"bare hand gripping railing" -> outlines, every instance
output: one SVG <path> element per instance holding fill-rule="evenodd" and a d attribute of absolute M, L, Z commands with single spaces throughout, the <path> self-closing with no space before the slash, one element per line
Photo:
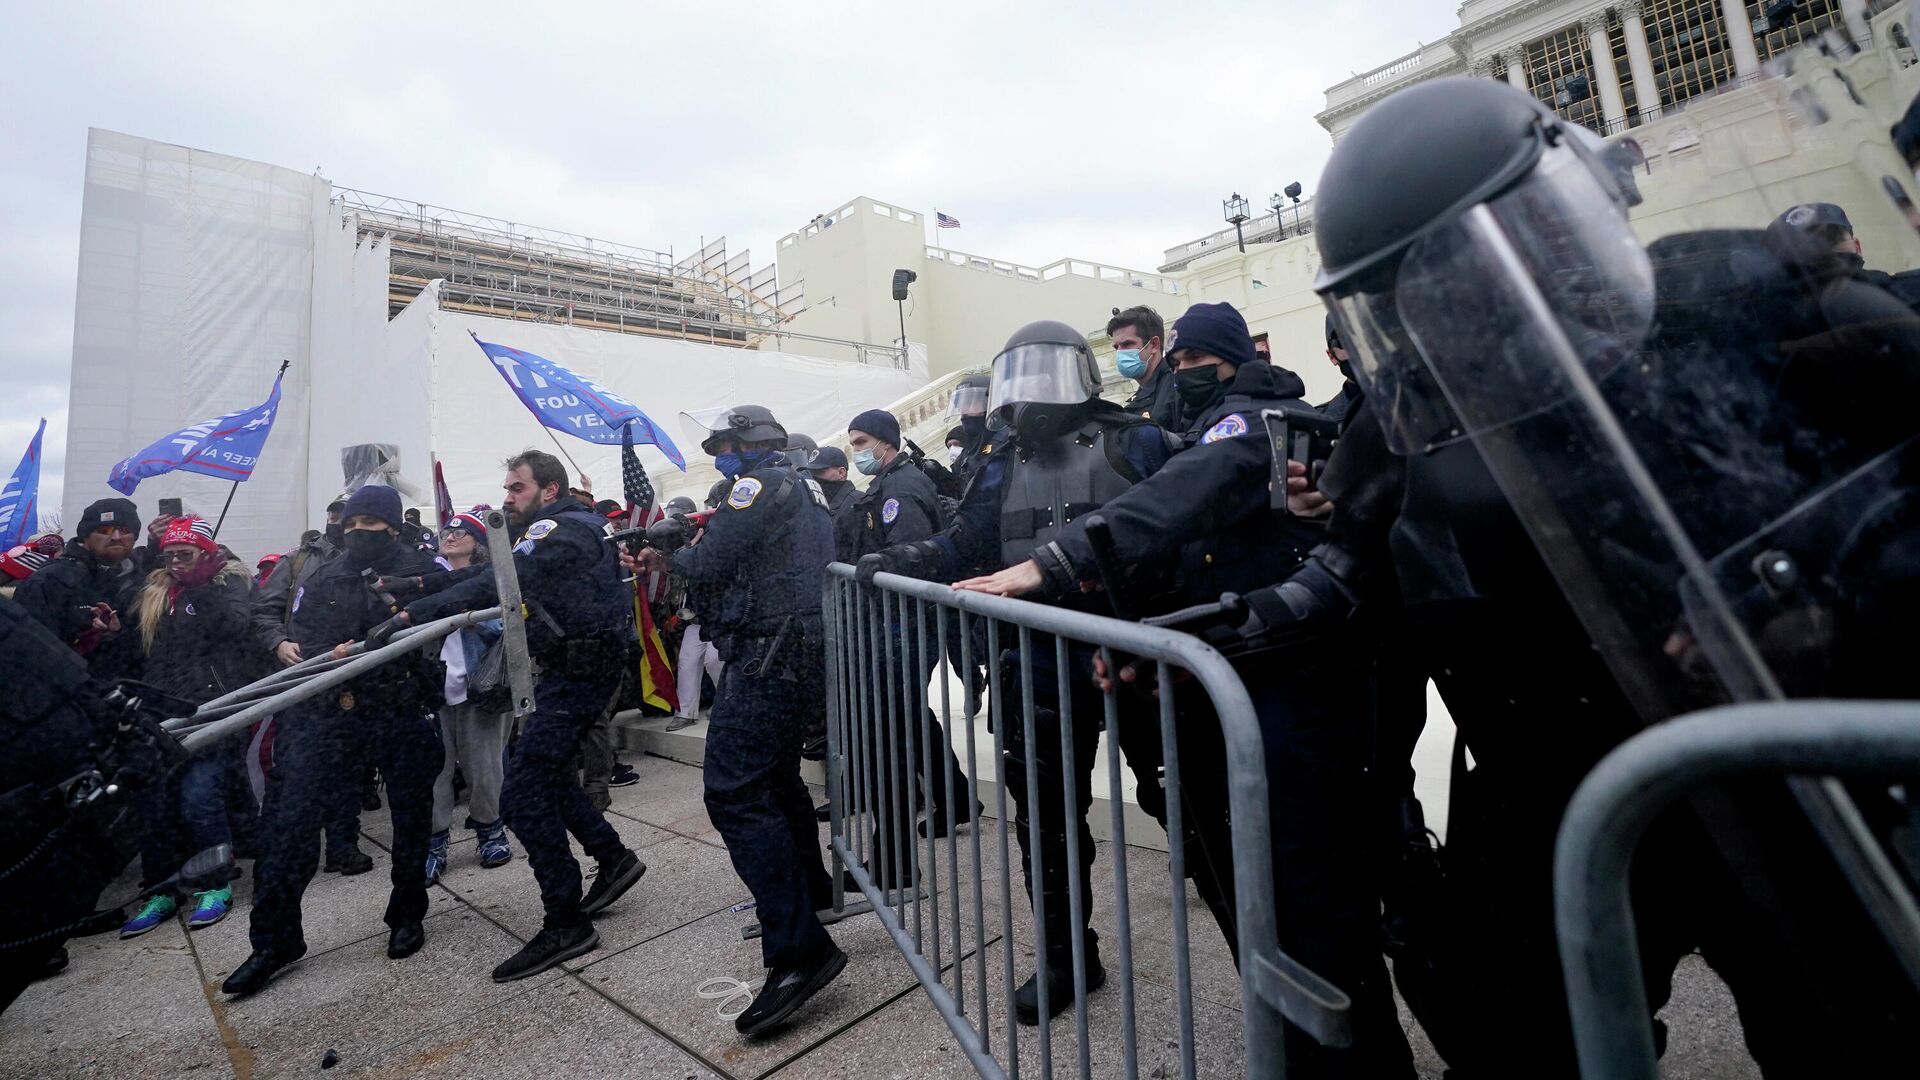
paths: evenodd
<path fill-rule="evenodd" d="M 398 632 L 384 647 L 368 652 L 363 641 L 347 647 L 344 658 L 325 655 L 310 658 L 205 703 L 191 716 L 167 720 L 162 727 L 175 734 L 188 751 L 200 750 L 249 727 L 257 721 L 359 677 L 373 669 L 409 655 L 460 630 L 495 618 L 502 619 L 508 672 L 517 719 L 532 712 L 532 668 L 527 650 L 521 599 L 505 514 L 495 509 L 486 513 L 489 553 L 501 606 L 463 613 Z"/>
<path fill-rule="evenodd" d="M 1042 790 L 1034 757 L 1053 731 L 1036 732 L 1036 694 L 1054 697 L 1041 712 L 1050 723 L 1057 714 L 1062 762 L 1075 761 L 1073 695 L 1103 696 L 1117 940 L 1108 962 L 1120 1016 L 1118 1036 L 1118 1059 L 1101 1071 L 1137 1078 L 1142 1066 L 1134 994 L 1134 954 L 1121 779 L 1119 700 L 1070 672 L 1069 641 L 1096 648 L 1111 667 L 1115 652 L 1156 668 L 1160 687 L 1172 687 L 1174 669 L 1184 670 L 1211 699 L 1224 743 L 1240 970 L 1242 1037 L 1247 1076 L 1283 1076 L 1282 1016 L 1331 1046 L 1351 1042 L 1348 996 L 1284 955 L 1278 945 L 1267 784 L 1262 737 L 1251 701 L 1233 668 L 1211 646 L 1182 633 L 885 574 L 862 586 L 845 563 L 833 565 L 825 587 L 825 622 L 828 641 L 828 779 L 833 853 L 865 895 L 976 1070 L 984 1077 L 1020 1076 L 1022 1031 L 1013 1021 L 1015 984 L 1014 907 L 1026 902 L 1015 878 L 1004 762 L 1012 739 L 1024 738 L 1031 879 L 1043 880 L 1039 799 L 1063 801 L 1070 925 L 1083 924 L 1079 805 L 1092 799 L 1073 767 L 1063 767 L 1053 787 Z M 1169 878 L 1179 1076 L 1197 1077 L 1192 974 L 1188 941 L 1181 761 L 1172 693 L 1153 706 L 1129 700 L 1131 724 L 1155 710 L 1165 777 Z M 938 702 L 929 702 L 929 680 L 944 656 L 964 670 L 987 664 L 992 746 L 978 748 L 972 718 L 955 716 L 946 677 L 938 678 Z M 1093 1075 L 1083 944 L 1075 933 L 1072 994 L 1079 1076 Z M 990 753 L 1001 782 L 988 797 L 997 828 L 976 816 L 964 851 L 957 820 L 982 792 L 979 771 Z M 944 762 L 959 747 L 932 736 L 942 718 L 964 725 L 963 791 Z M 1003 626 L 1017 631 L 1017 691 L 999 669 Z M 1052 1026 L 1043 1007 L 1037 1028 L 1038 1072 L 1052 1075 Z M 1047 956 L 1046 897 L 1035 891 L 1035 959 Z M 932 826 L 944 798 L 945 834 L 911 823 L 923 792 Z M 1002 973 L 989 980 L 987 939 L 996 933 Z M 1036 688 L 1035 665 L 1051 661 L 1058 678 Z M 1042 999 L 1059 995 L 1041 962 L 1037 971 Z M 1001 904 L 997 926 L 989 926 L 988 899 Z M 997 1021 L 1004 1024 L 1004 1055 L 996 1057 Z M 836 871 L 834 910 L 845 908 Z M 966 955 L 961 935 L 972 930 L 972 956 Z M 985 621 L 984 642 L 972 632 Z"/>
<path fill-rule="evenodd" d="M 1655 1080 L 1658 1074 L 1653 1035 L 1630 902 L 1628 871 L 1637 843 L 1649 824 L 1665 809 L 1689 793 L 1734 778 L 1758 775 L 1837 776 L 1920 774 L 1920 702 L 1848 702 L 1807 700 L 1734 705 L 1699 712 L 1654 726 L 1617 747 L 1585 778 L 1571 801 L 1559 833 L 1554 864 L 1557 933 L 1581 1074 L 1591 1080 Z M 1911 970 L 1920 957 L 1912 939 L 1889 942 Z M 1905 905 L 1902 922 L 1909 928 L 1920 924 L 1920 913 Z"/>

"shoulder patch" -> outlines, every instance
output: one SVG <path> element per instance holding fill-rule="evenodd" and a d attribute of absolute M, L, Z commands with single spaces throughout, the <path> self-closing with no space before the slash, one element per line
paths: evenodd
<path fill-rule="evenodd" d="M 554 519 L 548 518 L 536 521 L 530 526 L 525 534 L 525 539 L 535 541 L 539 540 L 553 531 L 557 524 Z"/>
<path fill-rule="evenodd" d="M 831 509 L 830 503 L 819 483 L 811 477 L 806 477 L 802 479 L 814 502 L 822 509 Z"/>
<path fill-rule="evenodd" d="M 899 498 L 888 498 L 882 506 L 881 516 L 883 523 L 891 525 L 897 518 L 900 510 Z"/>
<path fill-rule="evenodd" d="M 1204 444 L 1226 438 L 1234 437 L 1246 434 L 1249 428 L 1246 419 L 1237 412 L 1222 419 L 1206 432 L 1200 441 Z"/>
<path fill-rule="evenodd" d="M 744 509 L 751 506 L 763 488 L 762 482 L 752 477 L 747 477 L 739 480 L 733 487 L 727 499 L 727 506 L 736 509 Z"/>

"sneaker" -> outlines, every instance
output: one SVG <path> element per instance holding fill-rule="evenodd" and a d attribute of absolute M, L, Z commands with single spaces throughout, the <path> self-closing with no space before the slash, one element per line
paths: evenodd
<path fill-rule="evenodd" d="M 513 859 L 513 853 L 508 842 L 506 828 L 502 822 L 496 821 L 489 824 L 475 826 L 480 861 L 483 868 L 491 869 L 504 865 Z"/>
<path fill-rule="evenodd" d="M 765 984 L 750 1006 L 736 1018 L 736 1028 L 740 1033 L 750 1036 L 758 1035 L 780 1026 L 802 1005 L 837 976 L 845 967 L 847 960 L 846 954 L 835 946 L 832 950 L 816 963 L 792 968 L 776 968 L 770 971 Z"/>
<path fill-rule="evenodd" d="M 449 831 L 444 830 L 432 834 L 429 839 L 429 849 L 426 859 L 426 884 L 430 886 L 439 881 L 447 865 L 450 839 Z"/>
<path fill-rule="evenodd" d="M 303 942 L 290 948 L 271 947 L 254 951 L 223 983 L 222 992 L 234 996 L 250 995 L 261 989 L 280 971 L 305 955 L 306 947 Z"/>
<path fill-rule="evenodd" d="M 639 779 L 636 771 L 629 765 L 625 763 L 616 763 L 607 782 L 610 787 L 622 787 L 636 785 Z"/>
<path fill-rule="evenodd" d="M 675 714 L 667 723 L 664 730 L 668 732 L 680 731 L 698 722 L 698 717 L 681 714 Z"/>
<path fill-rule="evenodd" d="M 188 930 L 194 930 L 214 925 L 226 917 L 232 907 L 233 897 L 231 885 L 217 889 L 200 892 L 194 895 L 194 907 L 187 920 Z"/>
<path fill-rule="evenodd" d="M 335 852 L 330 852 L 326 855 L 323 868 L 325 872 L 337 872 L 345 876 L 353 876 L 370 871 L 374 865 L 371 857 L 354 846 Z"/>
<path fill-rule="evenodd" d="M 492 977 L 496 983 L 504 983 L 538 974 L 564 961 L 593 950 L 600 942 L 598 931 L 588 922 L 576 927 L 544 928 L 521 950 L 493 970 Z"/>
<path fill-rule="evenodd" d="M 647 870 L 646 864 L 631 850 L 626 850 L 610 861 L 600 861 L 594 882 L 580 903 L 581 914 L 590 916 L 608 907 L 640 880 Z"/>
<path fill-rule="evenodd" d="M 148 899 L 136 915 L 121 927 L 118 935 L 123 939 L 136 937 L 151 931 L 163 922 L 173 917 L 179 906 L 177 901 L 171 894 L 154 896 Z"/>

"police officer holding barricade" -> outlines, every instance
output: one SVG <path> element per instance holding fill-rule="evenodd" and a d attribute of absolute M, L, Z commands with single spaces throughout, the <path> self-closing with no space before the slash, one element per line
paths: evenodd
<path fill-rule="evenodd" d="M 648 531 L 652 546 L 624 559 L 637 571 L 676 570 L 685 577 L 704 632 L 725 663 L 709 722 L 704 766 L 705 804 L 740 877 L 755 899 L 768 975 L 760 992 L 735 1022 L 740 1033 L 755 1036 L 775 1028 L 842 971 L 847 960 L 815 915 L 833 901 L 811 800 L 799 771 L 803 745 L 823 715 L 826 686 L 822 605 L 825 569 L 833 558 L 832 528 L 823 495 L 815 481 L 793 469 L 784 453 L 788 434 L 766 407 L 739 404 L 683 414 L 683 423 L 731 485 L 697 544 L 682 547 L 691 528 L 681 519 L 668 519 Z"/>
<path fill-rule="evenodd" d="M 496 983 L 525 978 L 598 947 L 599 935 L 589 920 L 629 890 L 647 869 L 581 789 L 573 768 L 583 732 L 607 711 L 619 687 L 634 619 L 630 587 L 624 583 L 615 548 L 606 541 L 606 521 L 568 494 L 567 474 L 557 457 L 530 449 L 506 461 L 504 505 L 520 538 L 514 548 L 514 565 L 526 603 L 528 648 L 540 670 L 534 689 L 534 712 L 526 721 L 507 764 L 501 804 L 506 821 L 521 840 L 538 883 L 545 912 L 542 930 L 522 949 L 493 970 Z M 483 565 L 428 578 L 422 584 L 432 592 L 368 635 L 375 646 L 400 628 L 499 603 L 492 567 Z M 583 895 L 580 868 L 567 842 L 570 833 L 599 865 L 593 884 Z"/>
<path fill-rule="evenodd" d="M 1010 440 L 994 447 L 973 479 L 953 526 L 932 539 L 887 548 L 860 560 L 863 581 L 881 572 L 951 581 L 979 568 L 1021 564 L 1074 519 L 1093 511 L 1161 468 L 1177 445 L 1177 437 L 1101 399 L 1098 366 L 1083 335 L 1062 322 L 1041 320 L 1016 330 L 992 366 L 989 420 L 1002 423 Z M 1090 874 L 1095 849 L 1085 821 L 1093 797 L 1091 778 L 1105 707 L 1097 694 L 1073 695 L 1071 718 L 1060 717 L 1053 639 L 1036 633 L 1030 660 L 1037 746 L 1025 746 L 1023 723 L 1006 732 L 1007 758 L 1000 771 L 1018 807 L 1017 837 L 1024 852 L 1029 844 L 1029 815 L 1039 815 L 1043 881 L 1031 881 L 1031 851 L 1022 862 L 1030 896 L 1044 912 L 1049 1015 L 1057 1015 L 1074 1004 L 1073 942 L 1081 936 L 1088 991 L 1105 984 L 1096 933 L 1085 924 L 1092 908 Z M 1138 708 L 1122 708 L 1118 739 L 1140 782 L 1141 805 L 1164 821 L 1164 807 L 1151 805 L 1158 787 L 1159 733 L 1152 717 Z M 1081 926 L 1071 924 L 1063 780 L 1069 767 L 1077 777 Z M 1042 1003 L 1037 975 L 1015 991 L 1016 1017 L 1024 1024 L 1038 1024 Z M 1105 615 L 1108 601 L 1076 592 L 1057 598 L 1060 605 Z M 1069 656 L 1076 675 L 1090 678 L 1095 650 L 1076 644 Z M 1073 727 L 1073 761 L 1061 762 L 1061 723 Z M 999 683 L 999 692 L 1018 702 L 1023 691 L 1012 676 Z M 1027 754 L 1033 755 L 1041 790 L 1027 790 Z M 1011 651 L 1000 659 L 1007 670 L 1018 672 L 1019 659 Z"/>
<path fill-rule="evenodd" d="M 358 746 L 369 744 L 386 785 L 393 826 L 393 887 L 385 918 L 391 929 L 387 955 L 398 960 L 417 952 L 424 942 L 423 920 L 428 907 L 425 872 L 434 782 L 442 763 L 442 748 L 428 713 L 437 700 L 437 679 L 418 653 L 287 710 L 276 718 L 273 767 L 262 812 L 262 854 L 255 864 L 250 956 L 225 980 L 222 990 L 233 995 L 252 994 L 307 951 L 301 927 L 301 897 L 317 868 L 322 826 L 335 809 L 339 789 L 357 787 Z M 394 614 L 362 574 L 405 576 L 433 572 L 434 563 L 403 537 L 402 503 L 394 488 L 367 484 L 349 495 L 342 510 L 344 554 L 320 567 L 295 589 L 285 637 L 306 657 L 317 657 L 357 640 Z"/>
<path fill-rule="evenodd" d="M 1332 424 L 1300 400 L 1305 385 L 1294 373 L 1257 360 L 1245 321 L 1229 304 L 1196 304 L 1172 326 L 1170 358 L 1184 408 L 1200 434 L 1196 445 L 1100 509 L 1112 551 L 1097 555 L 1084 518 L 1061 531 L 1030 558 L 994 575 L 959 583 L 956 587 L 1005 595 L 1077 596 L 1083 582 L 1101 582 L 1100 562 L 1125 566 L 1179 559 L 1178 587 L 1162 608 L 1201 604 L 1284 580 L 1299 566 L 1324 533 L 1319 523 L 1294 515 L 1274 492 L 1268 409 L 1303 427 Z M 1409 1049 L 1399 1024 L 1380 951 L 1367 857 L 1367 703 L 1364 671 L 1350 635 L 1331 635 L 1251 656 L 1237 666 L 1261 721 L 1273 842 L 1274 889 L 1282 949 L 1354 999 L 1354 1038 L 1351 1048 L 1331 1051 L 1290 1026 L 1286 1046 L 1290 1076 L 1413 1076 Z M 1204 693 L 1176 692 L 1187 819 L 1214 873 L 1195 872 L 1197 885 L 1237 953 L 1226 770 L 1217 717 Z"/>

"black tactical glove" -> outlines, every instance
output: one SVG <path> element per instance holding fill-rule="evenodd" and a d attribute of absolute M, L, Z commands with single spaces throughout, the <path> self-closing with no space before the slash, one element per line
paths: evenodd
<path fill-rule="evenodd" d="M 425 592 L 424 578 L 417 576 L 382 576 L 377 579 L 377 587 L 396 597 L 413 595 Z"/>
<path fill-rule="evenodd" d="M 1294 574 L 1280 584 L 1251 592 L 1243 598 L 1247 611 L 1246 621 L 1233 631 L 1234 643 L 1220 647 L 1245 651 L 1282 647 L 1322 637 L 1341 626 L 1357 607 L 1357 589 L 1340 571 L 1351 564 L 1344 552 L 1330 544 L 1322 544 Z"/>
<path fill-rule="evenodd" d="M 403 611 L 374 626 L 366 635 L 366 645 L 368 652 L 385 646 L 401 630 L 411 625 L 408 615 Z"/>
<path fill-rule="evenodd" d="M 856 565 L 856 577 L 862 584 L 870 584 L 877 573 L 884 572 L 919 578 L 928 577 L 944 558 L 944 549 L 933 539 L 891 546 L 880 551 L 863 556 Z"/>

